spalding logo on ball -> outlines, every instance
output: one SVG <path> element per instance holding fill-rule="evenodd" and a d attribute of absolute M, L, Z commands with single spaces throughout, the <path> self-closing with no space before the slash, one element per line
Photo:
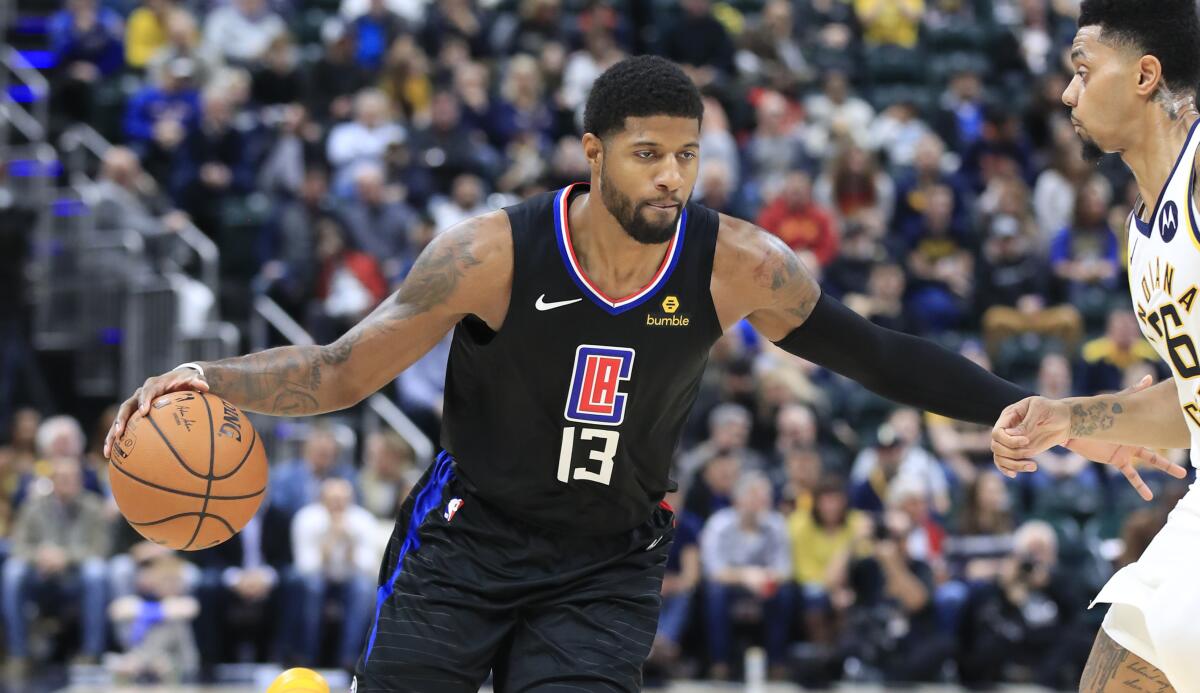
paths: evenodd
<path fill-rule="evenodd" d="M 141 535 L 156 543 L 180 550 L 198 550 L 221 544 L 243 528 L 256 512 L 266 493 L 268 466 L 264 448 L 251 423 L 237 407 L 212 394 L 182 390 L 156 399 L 145 417 L 137 415 L 130 419 L 122 436 L 113 449 L 109 478 L 114 497 L 123 516 Z"/>

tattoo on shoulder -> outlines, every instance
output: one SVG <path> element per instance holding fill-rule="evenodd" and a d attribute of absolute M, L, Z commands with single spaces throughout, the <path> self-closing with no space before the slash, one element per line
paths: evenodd
<path fill-rule="evenodd" d="M 1123 408 L 1120 404 L 1104 402 L 1097 402 L 1086 406 L 1079 404 L 1073 404 L 1071 410 L 1071 436 L 1076 437 L 1088 436 L 1096 432 L 1111 429 L 1115 422 L 1115 417 L 1123 413 Z"/>
<path fill-rule="evenodd" d="M 451 295 L 462 278 L 470 268 L 480 265 L 482 261 L 476 258 L 472 250 L 474 234 L 464 230 L 433 243 L 422 252 L 395 298 L 396 303 L 404 308 L 404 317 L 421 314 L 428 311 Z M 478 224 L 476 219 L 471 228 Z"/>
<path fill-rule="evenodd" d="M 752 271 L 752 275 L 756 284 L 773 292 L 781 309 L 800 320 L 806 319 L 811 313 L 819 294 L 816 284 L 806 275 L 799 259 L 794 251 L 772 235 L 770 241 L 772 252 L 767 253 Z"/>
<path fill-rule="evenodd" d="M 369 318 L 361 322 L 332 344 L 321 348 L 319 359 L 314 359 L 309 381 L 320 383 L 320 364 L 335 365 L 347 362 L 358 342 L 369 333 L 389 332 L 394 326 L 393 321 L 425 313 L 446 299 L 452 293 L 467 270 L 483 263 L 473 254 L 472 245 L 474 238 L 473 230 L 480 220 L 476 219 L 468 222 L 465 228 L 450 231 L 442 238 L 431 244 L 422 252 L 396 296 L 378 310 L 380 319 L 374 320 Z"/>
<path fill-rule="evenodd" d="M 799 271 L 799 262 L 793 253 L 781 253 L 765 257 L 754 270 L 755 279 L 762 286 L 767 287 L 774 291 L 778 290 L 784 286 L 788 280 L 794 277 Z"/>

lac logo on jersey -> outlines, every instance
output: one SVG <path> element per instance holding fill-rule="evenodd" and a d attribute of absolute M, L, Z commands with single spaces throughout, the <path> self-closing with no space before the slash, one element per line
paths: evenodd
<path fill-rule="evenodd" d="M 676 296 L 672 295 L 666 297 L 660 305 L 662 311 L 662 315 L 656 315 L 653 311 L 646 315 L 646 326 L 685 327 L 690 324 L 690 319 L 686 314 L 680 315 L 677 314 L 680 308 L 680 302 Z"/>

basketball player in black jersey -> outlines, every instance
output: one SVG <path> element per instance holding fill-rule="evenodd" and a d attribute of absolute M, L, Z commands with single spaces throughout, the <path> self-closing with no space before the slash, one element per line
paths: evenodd
<path fill-rule="evenodd" d="M 748 223 L 689 202 L 697 174 L 702 110 L 700 92 L 679 68 L 658 57 L 636 57 L 615 65 L 596 80 L 587 102 L 582 143 L 592 179 L 462 223 L 438 236 L 422 254 L 398 292 L 332 345 L 285 347 L 217 362 L 194 364 L 148 380 L 121 408 L 105 448 L 120 436 L 127 419 L 165 391 L 204 388 L 246 410 L 282 415 L 310 415 L 350 407 L 388 383 L 453 329 L 445 392 L 442 452 L 406 502 L 381 566 L 376 610 L 356 672 L 357 692 L 476 692 L 490 671 L 497 691 L 635 691 L 655 633 L 664 565 L 673 530 L 673 511 L 662 503 L 682 425 L 695 399 L 710 347 L 721 334 L 743 319 L 784 349 L 846 375 L 899 402 L 986 425 L 1027 393 L 930 342 L 881 329 L 825 296 L 786 244 Z M 1080 453 L 1127 467 L 1138 456 L 1164 467 L 1168 463 L 1141 449 L 1096 444 Z"/>

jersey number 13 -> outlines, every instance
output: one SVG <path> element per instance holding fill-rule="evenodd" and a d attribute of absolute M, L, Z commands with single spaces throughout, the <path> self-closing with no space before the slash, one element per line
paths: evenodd
<path fill-rule="evenodd" d="M 568 421 L 590 425 L 586 427 L 564 426 L 557 473 L 558 480 L 566 484 L 573 480 L 587 481 L 610 485 L 621 432 L 612 429 L 621 425 L 626 412 L 627 394 L 620 389 L 631 378 L 635 352 L 630 348 L 590 345 L 581 345 L 577 348 L 564 415 Z M 577 436 L 580 441 L 592 444 L 586 465 L 573 467 L 574 450 Z"/>

